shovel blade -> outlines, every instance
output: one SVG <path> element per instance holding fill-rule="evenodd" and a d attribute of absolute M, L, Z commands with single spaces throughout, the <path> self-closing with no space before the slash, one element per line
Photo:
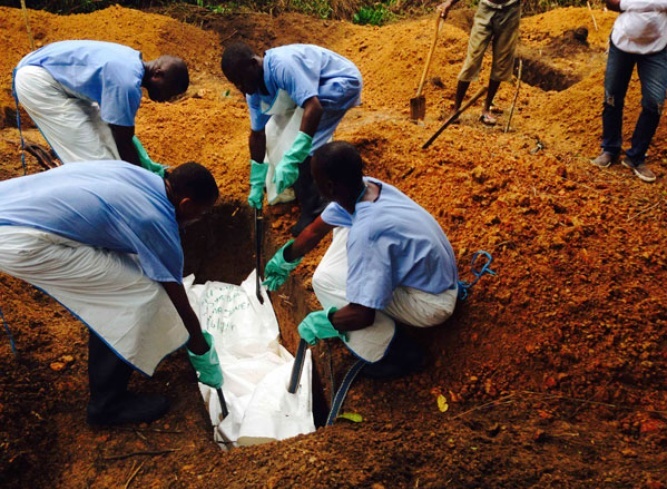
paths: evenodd
<path fill-rule="evenodd" d="M 411 119 L 416 120 L 423 120 L 425 116 L 426 107 L 425 96 L 421 95 L 411 99 L 410 101 Z"/>

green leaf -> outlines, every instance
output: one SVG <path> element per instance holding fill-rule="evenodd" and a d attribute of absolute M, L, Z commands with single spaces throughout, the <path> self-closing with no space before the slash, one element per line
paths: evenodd
<path fill-rule="evenodd" d="M 347 413 L 342 413 L 337 417 L 339 418 L 346 419 L 352 422 L 358 423 L 363 421 L 363 417 L 359 414 L 357 413 L 353 413 L 345 412 Z"/>

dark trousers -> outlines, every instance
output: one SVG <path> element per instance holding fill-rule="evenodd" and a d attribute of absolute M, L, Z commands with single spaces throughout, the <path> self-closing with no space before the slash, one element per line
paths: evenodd
<path fill-rule="evenodd" d="M 641 86 L 642 98 L 641 103 L 642 109 L 631 139 L 631 147 L 626 152 L 627 157 L 636 165 L 643 163 L 649 146 L 658 126 L 667 88 L 667 48 L 657 53 L 643 55 L 623 52 L 610 42 L 610 46 L 605 75 L 605 99 L 602 117 L 603 127 L 602 147 L 604 151 L 616 156 L 620 153 L 622 145 L 622 126 L 624 102 L 631 76 L 636 65 Z"/>
<path fill-rule="evenodd" d="M 102 413 L 110 406 L 122 399 L 126 394 L 129 381 L 133 368 L 124 361 L 91 330 L 89 336 L 89 356 L 88 367 L 90 398 L 88 409 L 90 414 Z"/>

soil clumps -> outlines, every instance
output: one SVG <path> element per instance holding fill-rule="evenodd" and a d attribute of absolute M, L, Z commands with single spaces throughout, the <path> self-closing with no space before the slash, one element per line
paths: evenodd
<path fill-rule="evenodd" d="M 479 282 L 446 325 L 416 335 L 429 351 L 427 371 L 394 382 L 357 381 L 342 410 L 362 414 L 362 423 L 339 421 L 332 427 L 290 440 L 223 452 L 215 443 L 187 356 L 181 350 L 164 361 L 153 379 L 135 379 L 142 389 L 168 394 L 174 408 L 164 419 L 149 426 L 97 431 L 85 426 L 87 331 L 58 304 L 26 284 L 0 274 L 0 305 L 17 345 L 15 356 L 6 337 L 0 342 L 0 477 L 3 487 L 102 488 L 106 487 L 351 488 L 667 488 L 667 291 L 667 216 L 667 127 L 663 118 L 647 160 L 659 179 L 649 186 L 619 165 L 601 171 L 587 161 L 599 152 L 606 44 L 616 13 L 596 11 L 597 31 L 586 8 L 564 8 L 522 19 L 520 52 L 524 73 L 509 132 L 504 130 L 516 86 L 503 83 L 496 99 L 500 123 L 492 129 L 479 124 L 480 102 L 425 150 L 420 147 L 440 126 L 439 114 L 450 109 L 467 45 L 469 10 L 444 23 L 435 52 L 424 94 L 428 104 L 424 124 L 411 123 L 408 113 L 432 39 L 432 16 L 401 21 L 379 28 L 310 19 L 296 14 L 215 16 L 187 7 L 168 16 L 115 7 L 91 14 L 61 16 L 30 10 L 31 31 L 38 46 L 64 39 L 85 38 L 119 42 L 141 50 L 147 60 L 166 53 L 183 57 L 191 69 L 191 88 L 175 103 L 157 104 L 145 98 L 138 114 L 137 134 L 153 159 L 170 165 L 195 160 L 212 169 L 224 198 L 211 226 L 190 229 L 188 266 L 201 280 L 214 279 L 239 283 L 254 267 L 250 214 L 246 201 L 249 160 L 247 141 L 249 122 L 244 99 L 221 75 L 219 61 L 224 44 L 241 39 L 260 49 L 293 42 L 318 43 L 354 60 L 364 76 L 363 105 L 349 112 L 335 136 L 359 146 L 367 164 L 367 173 L 397 186 L 437 218 L 456 250 L 462 280 L 472 280 L 469 263 L 477 249 L 491 253 L 496 274 Z M 11 69 L 31 48 L 19 9 L 0 8 L 0 138 L 0 179 L 23 175 L 15 105 L 11 93 Z M 318 260 L 308 257 L 285 290 L 273 296 L 286 345 L 294 352 L 297 324 L 309 308 L 317 308 L 309 278 Z M 266 208 L 265 260 L 286 241 L 298 213 L 290 204 Z M 353 359 L 337 345 L 313 348 L 328 396 L 330 367 L 337 383 Z M 625 123 L 627 138 L 639 114 L 641 97 L 636 74 L 626 99 Z M 24 135 L 29 143 L 45 144 L 23 113 Z M 25 172 L 42 171 L 35 158 L 27 155 Z M 449 407 L 442 413 L 436 401 L 443 394 Z M 488 62 L 478 86 L 488 78 Z"/>

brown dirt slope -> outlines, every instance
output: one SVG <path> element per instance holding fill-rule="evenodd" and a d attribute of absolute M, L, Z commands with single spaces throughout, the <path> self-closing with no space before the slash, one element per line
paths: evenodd
<path fill-rule="evenodd" d="M 142 103 L 136 131 L 155 160 L 172 164 L 197 159 L 213 170 L 225 197 L 214 227 L 220 247 L 202 243 L 213 266 L 198 277 L 239 280 L 252 269 L 250 225 L 236 222 L 247 215 L 247 115 L 242 98 L 221 76 L 218 65 L 223 43 L 242 38 L 260 49 L 291 42 L 312 42 L 334 49 L 358 63 L 365 81 L 363 106 L 348 113 L 336 136 L 359 145 L 368 164 L 368 173 L 398 186 L 437 217 L 457 251 L 462 279 L 471 280 L 469 261 L 478 248 L 491 252 L 496 276 L 483 278 L 447 325 L 417 336 L 429 350 L 429 370 L 399 381 L 377 383 L 361 380 L 354 386 L 343 409 L 363 415 L 363 423 L 337 422 L 335 426 L 284 442 L 223 452 L 214 444 L 185 355 L 179 351 L 163 363 L 153 379 L 136 379 L 141 388 L 168 393 L 175 407 L 165 419 L 148 427 L 97 431 L 82 424 L 86 398 L 86 331 L 57 304 L 24 284 L 0 274 L 0 305 L 15 337 L 19 355 L 14 357 L 7 339 L 0 340 L 0 477 L 3 487 L 166 487 L 471 488 L 666 488 L 667 404 L 666 280 L 667 132 L 663 119 L 648 158 L 659 179 L 654 185 L 643 184 L 620 165 L 599 171 L 586 161 L 598 152 L 605 45 L 615 14 L 594 10 L 600 31 L 595 31 L 588 9 L 566 8 L 523 19 L 520 51 L 525 70 L 509 133 L 503 132 L 517 83 L 502 85 L 495 104 L 503 110 L 498 128 L 479 125 L 479 103 L 443 133 L 427 151 L 420 147 L 441 124 L 438 118 L 449 106 L 466 46 L 470 11 L 459 11 L 442 27 L 425 93 L 428 116 L 422 125 L 409 122 L 409 99 L 414 96 L 433 33 L 433 17 L 403 20 L 378 29 L 288 15 L 239 14 L 225 18 L 187 7 L 169 14 L 209 29 L 205 30 L 165 16 L 116 7 L 92 14 L 63 17 L 30 11 L 32 31 L 38 44 L 75 37 L 123 42 L 143 51 L 147 60 L 165 52 L 184 57 L 191 67 L 193 84 L 185 97 L 171 104 Z M 11 69 L 30 48 L 20 9 L 1 8 L 0 13 L 0 107 L 0 179 L 22 175 L 14 106 L 10 93 Z M 274 297 L 287 346 L 295 347 L 294 326 L 309 307 L 316 307 L 308 277 L 318 258 L 308 258 L 282 296 Z M 266 256 L 283 243 L 297 212 L 288 205 L 267 210 Z M 640 94 L 636 77 L 627 96 L 626 131 L 628 138 L 638 114 Z M 313 351 L 328 394 L 328 348 L 317 346 Z M 337 381 L 351 358 L 335 345 L 331 355 Z M 216 264 L 230 250 L 238 259 L 233 273 Z M 587 45 L 574 40 L 573 30 L 588 28 Z M 439 393 L 448 398 L 449 410 L 441 413 L 435 401 Z M 38 131 L 27 128 L 25 138 L 39 143 Z M 28 172 L 40 171 L 34 160 L 27 158 Z"/>

